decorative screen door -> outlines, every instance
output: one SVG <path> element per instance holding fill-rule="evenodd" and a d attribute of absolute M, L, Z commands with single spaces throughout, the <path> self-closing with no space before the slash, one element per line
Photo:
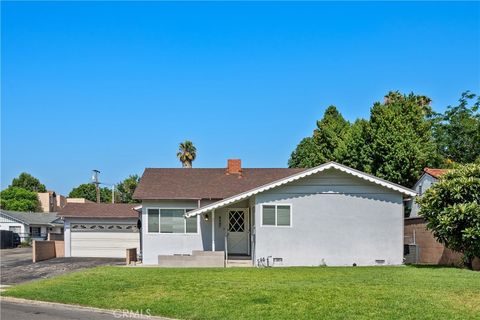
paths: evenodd
<path fill-rule="evenodd" d="M 228 209 L 228 237 L 227 241 L 228 249 L 228 254 L 249 254 L 249 218 L 248 209 Z"/>

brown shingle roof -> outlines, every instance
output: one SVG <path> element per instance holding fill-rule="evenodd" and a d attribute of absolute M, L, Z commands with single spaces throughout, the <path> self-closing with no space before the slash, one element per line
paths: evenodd
<path fill-rule="evenodd" d="M 439 178 L 439 177 L 444 174 L 449 170 L 447 169 L 438 169 L 430 168 L 426 167 L 425 169 L 424 167 L 424 172 L 427 173 L 435 178 Z"/>
<path fill-rule="evenodd" d="M 138 217 L 138 212 L 134 211 L 132 207 L 138 206 L 138 204 L 127 204 L 87 203 L 68 203 L 59 213 L 60 217 L 97 218 L 131 218 Z"/>
<path fill-rule="evenodd" d="M 134 194 L 134 198 L 139 199 L 151 200 L 158 199 L 223 199 L 251 189 L 286 177 L 305 170 L 297 168 L 243 168 L 241 176 L 234 174 L 226 175 L 226 168 L 146 168 Z"/>

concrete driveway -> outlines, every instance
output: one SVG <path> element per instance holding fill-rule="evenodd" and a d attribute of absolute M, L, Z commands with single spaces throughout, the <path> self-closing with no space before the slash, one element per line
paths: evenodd
<path fill-rule="evenodd" d="M 125 264 L 125 259 L 95 258 L 58 258 L 42 261 L 35 263 L 32 262 L 32 248 L 16 248 L 14 249 L 0 249 L 1 285 L 10 285 L 33 280 L 48 278 L 73 271 L 105 265 L 120 265 Z"/>

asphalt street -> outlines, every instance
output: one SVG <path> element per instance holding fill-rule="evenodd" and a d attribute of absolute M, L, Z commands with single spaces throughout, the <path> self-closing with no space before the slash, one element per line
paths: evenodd
<path fill-rule="evenodd" d="M 145 319 L 156 320 L 161 319 L 166 320 L 166 318 L 152 317 L 147 314 L 148 310 L 144 310 L 144 314 L 134 311 L 123 310 L 113 311 L 92 310 L 87 308 L 78 307 L 74 306 L 57 304 L 49 304 L 24 301 L 9 301 L 8 298 L 0 300 L 0 315 L 2 320 L 96 320 L 129 319 Z"/>

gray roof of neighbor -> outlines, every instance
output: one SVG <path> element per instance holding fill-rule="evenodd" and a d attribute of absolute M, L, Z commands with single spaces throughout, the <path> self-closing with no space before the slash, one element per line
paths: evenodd
<path fill-rule="evenodd" d="M 225 168 L 146 168 L 134 193 L 134 199 L 154 200 L 157 199 L 223 199 L 292 175 L 307 170 L 302 168 L 242 168 L 242 174 L 227 174 Z"/>
<path fill-rule="evenodd" d="M 140 204 L 126 204 L 120 203 L 116 204 L 106 203 L 69 203 L 59 212 L 59 216 L 64 217 L 91 218 L 134 218 L 139 216 L 139 213 L 132 208 Z"/>
<path fill-rule="evenodd" d="M 45 213 L 37 212 L 26 212 L 8 211 L 2 209 L 0 212 L 3 215 L 28 225 L 52 225 L 63 224 L 63 222 L 56 221 L 59 217 L 56 212 Z"/>

